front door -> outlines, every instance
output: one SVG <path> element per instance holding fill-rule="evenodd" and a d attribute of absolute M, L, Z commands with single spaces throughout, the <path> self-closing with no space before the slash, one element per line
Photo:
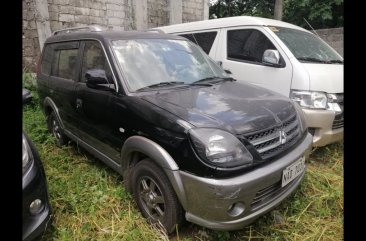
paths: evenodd
<path fill-rule="evenodd" d="M 117 128 L 114 128 L 115 116 L 116 116 L 114 112 L 115 108 L 116 99 L 118 95 L 113 76 L 102 45 L 97 41 L 90 40 L 82 43 L 83 54 L 82 59 L 82 65 L 78 82 L 76 88 L 77 97 L 75 104 L 77 110 L 79 121 L 79 131 L 78 136 L 83 140 L 103 153 L 115 161 L 119 160 L 122 143 L 121 134 Z M 101 70 L 105 71 L 109 83 L 108 86 L 97 86 L 91 87 L 87 85 L 87 80 L 85 76 L 88 70 Z"/>

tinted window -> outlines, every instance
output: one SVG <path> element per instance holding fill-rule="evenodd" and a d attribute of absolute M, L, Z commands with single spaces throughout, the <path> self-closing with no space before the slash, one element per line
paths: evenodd
<path fill-rule="evenodd" d="M 68 79 L 73 79 L 75 78 L 75 74 L 77 61 L 78 53 L 78 49 L 67 49 L 65 50 L 56 50 L 54 55 L 52 67 L 52 75 L 63 78 Z"/>
<path fill-rule="evenodd" d="M 241 60 L 262 63 L 262 58 L 264 51 L 268 49 L 272 49 L 276 50 L 276 49 L 270 40 L 261 32 L 257 30 L 251 29 L 244 30 L 232 30 L 228 31 L 227 37 L 228 41 L 227 51 L 229 59 L 237 60 Z"/>
<path fill-rule="evenodd" d="M 44 48 L 42 59 L 41 68 L 41 72 L 46 75 L 50 75 L 51 71 L 52 59 L 52 53 L 53 53 L 52 49 L 50 45 L 46 45 Z"/>
<path fill-rule="evenodd" d="M 194 37 L 199 45 L 208 55 L 210 51 L 214 41 L 217 34 L 217 32 L 206 32 L 202 33 L 196 33 L 195 32 Z"/>
<path fill-rule="evenodd" d="M 86 42 L 85 42 L 82 68 L 81 79 L 82 82 L 86 82 L 85 77 L 86 70 L 87 71 L 93 69 L 100 69 L 105 70 L 107 76 L 111 84 L 112 83 L 113 83 L 110 70 L 108 66 L 108 63 L 105 57 L 102 47 L 99 42 L 95 41 L 88 41 Z"/>
<path fill-rule="evenodd" d="M 214 41 L 217 34 L 217 32 L 201 32 L 203 33 L 185 34 L 179 35 L 186 38 L 197 44 L 203 49 L 205 53 L 209 54 L 210 51 L 212 47 Z"/>

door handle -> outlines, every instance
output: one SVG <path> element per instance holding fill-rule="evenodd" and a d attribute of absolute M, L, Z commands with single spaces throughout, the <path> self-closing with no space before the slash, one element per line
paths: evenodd
<path fill-rule="evenodd" d="M 76 108 L 77 110 L 82 108 L 82 100 L 80 99 L 76 99 Z"/>

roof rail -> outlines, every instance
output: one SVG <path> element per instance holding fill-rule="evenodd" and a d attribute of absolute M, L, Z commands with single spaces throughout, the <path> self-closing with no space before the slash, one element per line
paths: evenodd
<path fill-rule="evenodd" d="M 97 25 L 89 25 L 91 26 L 76 27 L 61 29 L 53 32 L 52 35 L 58 35 L 64 33 L 68 33 L 83 30 L 92 32 L 96 32 L 103 31 L 103 28 L 101 26 Z"/>
<path fill-rule="evenodd" d="M 159 29 L 147 29 L 143 31 L 148 32 L 152 32 L 165 33 L 163 30 Z"/>

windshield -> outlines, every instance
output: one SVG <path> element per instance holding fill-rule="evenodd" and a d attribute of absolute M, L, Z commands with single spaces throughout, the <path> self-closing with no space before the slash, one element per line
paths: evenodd
<path fill-rule="evenodd" d="M 335 51 L 330 47 L 313 34 L 303 31 L 285 28 L 277 27 L 269 27 L 285 44 L 297 59 L 301 62 L 308 62 L 331 63 L 343 63 L 343 61 Z"/>
<path fill-rule="evenodd" d="M 133 40 L 120 40 L 112 41 L 113 50 L 126 78 L 129 90 L 134 91 L 145 88 L 149 86 L 159 86 L 159 83 L 190 84 L 196 81 L 214 77 L 223 78 L 228 77 L 226 73 L 195 45 L 185 40 L 157 39 L 137 39 Z"/>

